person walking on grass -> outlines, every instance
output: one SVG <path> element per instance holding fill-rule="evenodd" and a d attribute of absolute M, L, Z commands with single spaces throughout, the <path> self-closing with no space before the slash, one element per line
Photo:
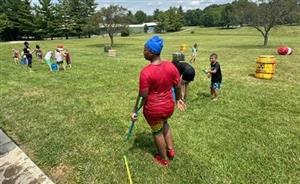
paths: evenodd
<path fill-rule="evenodd" d="M 68 49 L 64 49 L 66 50 L 63 52 L 63 56 L 64 55 L 67 66 L 70 68 L 72 67 L 71 64 L 71 57 L 70 53 Z"/>
<path fill-rule="evenodd" d="M 139 92 L 135 106 L 131 115 L 131 119 L 134 123 L 137 119 L 136 114 L 138 104 L 140 97 L 142 97 L 143 111 L 144 116 L 151 129 L 155 144 L 158 152 L 154 157 L 155 162 L 163 166 L 167 166 L 172 158 L 173 159 L 175 155 L 171 130 L 168 120 L 173 113 L 175 104 L 173 99 L 171 90 L 172 86 L 176 86 L 178 92 L 181 90 L 179 73 L 175 66 L 170 61 L 160 59 L 160 54 L 163 47 L 163 41 L 159 36 L 154 36 L 146 42 L 144 46 L 144 56 L 146 60 L 150 61 L 150 64 L 143 68 L 140 73 L 139 84 Z M 184 102 L 181 97 L 181 93 L 178 93 L 176 102 L 179 109 L 183 111 L 186 107 Z"/>
<path fill-rule="evenodd" d="M 60 51 L 63 49 L 57 48 L 55 52 L 55 56 L 56 62 L 59 66 L 59 67 L 63 67 L 64 71 L 66 70 L 66 66 L 65 66 L 63 53 Z"/>
<path fill-rule="evenodd" d="M 218 91 L 220 90 L 222 81 L 222 76 L 221 67 L 218 61 L 218 55 L 216 53 L 212 53 L 210 56 L 211 69 L 207 71 L 208 75 L 208 77 L 211 77 L 211 85 L 210 87 L 211 97 L 213 101 L 217 101 L 218 99 Z"/>
<path fill-rule="evenodd" d="M 53 51 L 48 51 L 45 56 L 45 61 L 48 66 L 49 66 L 49 70 L 52 71 L 52 67 L 51 66 L 54 55 L 53 57 Z"/>
<path fill-rule="evenodd" d="M 36 49 L 35 52 L 36 50 L 36 55 L 40 64 L 44 63 L 43 62 L 43 52 L 39 45 L 36 45 Z"/>
<path fill-rule="evenodd" d="M 191 58 L 189 62 L 191 63 L 195 63 L 197 55 L 198 49 L 198 47 L 197 43 L 195 43 L 192 48 L 192 54 Z"/>
<path fill-rule="evenodd" d="M 26 57 L 28 67 L 29 67 L 30 72 L 32 72 L 32 53 L 36 52 L 34 50 L 32 51 L 29 46 L 29 44 L 26 40 L 24 43 L 25 48 L 24 46 L 23 53 L 23 57 Z"/>
<path fill-rule="evenodd" d="M 13 57 L 15 65 L 16 64 L 18 64 L 20 59 L 20 54 L 18 49 L 12 49 L 13 53 Z"/>

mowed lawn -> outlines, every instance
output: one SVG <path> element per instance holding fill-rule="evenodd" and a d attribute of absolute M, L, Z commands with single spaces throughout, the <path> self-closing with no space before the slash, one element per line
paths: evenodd
<path fill-rule="evenodd" d="M 163 168 L 152 162 L 155 149 L 150 130 L 144 118 L 140 116 L 136 126 L 134 139 L 127 142 L 124 141 L 129 124 L 130 114 L 137 95 L 139 71 L 149 63 L 143 59 L 143 44 L 151 35 L 139 35 L 115 38 L 117 57 L 109 57 L 103 50 L 104 45 L 109 43 L 109 37 L 97 37 L 89 39 L 77 39 L 30 42 L 32 49 L 38 43 L 44 51 L 54 49 L 59 44 L 63 44 L 72 52 L 73 68 L 65 72 L 49 73 L 46 64 L 38 64 L 35 56 L 33 66 L 34 72 L 30 73 L 26 67 L 12 63 L 12 48 L 23 49 L 23 44 L 0 43 L 1 48 L 0 59 L 0 126 L 30 157 L 55 183 L 84 183 L 88 184 L 105 183 L 129 183 L 123 158 L 126 154 L 134 183 L 171 183 L 185 184 L 196 183 L 300 183 L 300 27 L 293 27 L 280 27 L 272 30 L 268 47 L 262 47 L 263 40 L 259 32 L 250 28 L 233 29 L 229 30 L 212 28 L 192 28 L 182 32 L 159 35 L 166 41 L 161 57 L 171 59 L 174 51 L 178 50 L 182 43 L 191 46 L 196 42 L 199 46 L 198 59 L 194 66 L 197 71 L 195 81 L 191 83 L 187 103 L 188 108 L 184 113 L 177 110 L 169 120 L 172 129 L 177 155 L 168 168 Z M 210 81 L 200 70 L 210 68 L 208 57 L 213 52 L 218 53 L 223 75 L 223 83 L 219 101 L 213 103 L 209 97 L 209 87 Z M 274 55 L 277 60 L 277 67 L 273 80 L 254 79 L 256 58 L 260 55 Z M 275 52 L 280 44 L 286 44 L 295 49 L 291 56 L 280 56 Z M 189 48 L 187 56 L 192 54 Z"/>

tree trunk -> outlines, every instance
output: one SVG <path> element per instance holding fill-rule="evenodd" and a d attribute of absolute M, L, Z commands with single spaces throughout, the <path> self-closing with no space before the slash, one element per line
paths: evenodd
<path fill-rule="evenodd" d="M 264 39 L 264 46 L 266 47 L 268 43 L 268 36 L 270 29 L 268 30 L 264 29 L 264 30 L 257 26 L 253 27 L 255 28 L 260 32 Z"/>
<path fill-rule="evenodd" d="M 264 35 L 264 46 L 267 46 L 268 42 L 268 33 L 267 31 Z"/>
<path fill-rule="evenodd" d="M 53 36 L 52 35 L 50 36 L 51 40 L 53 40 Z"/>
<path fill-rule="evenodd" d="M 68 34 L 65 34 L 66 41 L 67 39 L 68 41 L 69 36 L 68 38 Z"/>
<path fill-rule="evenodd" d="M 88 38 L 91 38 L 91 34 L 89 32 L 88 34 Z"/>
<path fill-rule="evenodd" d="M 114 43 L 113 39 L 113 36 L 114 35 L 110 34 L 109 35 L 111 42 L 111 46 L 112 48 Z"/>

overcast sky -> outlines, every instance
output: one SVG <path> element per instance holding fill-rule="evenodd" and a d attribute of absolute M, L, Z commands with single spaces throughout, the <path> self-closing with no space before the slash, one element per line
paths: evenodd
<path fill-rule="evenodd" d="M 228 3 L 234 1 L 232 0 L 96 0 L 97 4 L 98 4 L 98 8 L 110 6 L 108 5 L 120 5 L 130 10 L 134 13 L 138 10 L 141 10 L 148 14 L 148 15 L 152 15 L 154 10 L 157 9 L 162 10 L 166 10 L 171 6 L 175 6 L 177 7 L 181 5 L 182 6 L 184 10 L 190 9 L 194 9 L 198 8 L 203 9 L 208 6 L 212 4 L 223 4 Z M 38 0 L 32 0 L 32 4 L 38 2 Z M 57 0 L 53 0 L 53 2 L 57 2 Z"/>

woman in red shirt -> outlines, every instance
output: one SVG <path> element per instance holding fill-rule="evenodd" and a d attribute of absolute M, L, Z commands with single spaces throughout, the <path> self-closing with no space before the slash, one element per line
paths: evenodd
<path fill-rule="evenodd" d="M 153 36 L 150 40 L 147 41 L 144 47 L 144 55 L 145 59 L 150 61 L 150 64 L 143 68 L 140 73 L 139 86 L 139 94 L 131 116 L 132 121 L 135 122 L 137 119 L 135 112 L 137 111 L 138 99 L 142 96 L 143 113 L 148 123 L 151 128 L 155 143 L 159 153 L 155 155 L 155 160 L 160 164 L 165 166 L 169 164 L 169 159 L 173 159 L 175 155 L 172 136 L 170 127 L 167 121 L 169 117 L 173 114 L 175 104 L 172 95 L 172 87 L 175 86 L 179 89 L 176 91 L 180 91 L 180 76 L 178 71 L 174 65 L 169 61 L 160 59 L 160 54 L 163 47 L 163 40 L 157 36 Z M 185 104 L 181 97 L 181 93 L 177 93 L 178 98 L 176 102 L 179 109 L 181 110 L 185 110 Z"/>

